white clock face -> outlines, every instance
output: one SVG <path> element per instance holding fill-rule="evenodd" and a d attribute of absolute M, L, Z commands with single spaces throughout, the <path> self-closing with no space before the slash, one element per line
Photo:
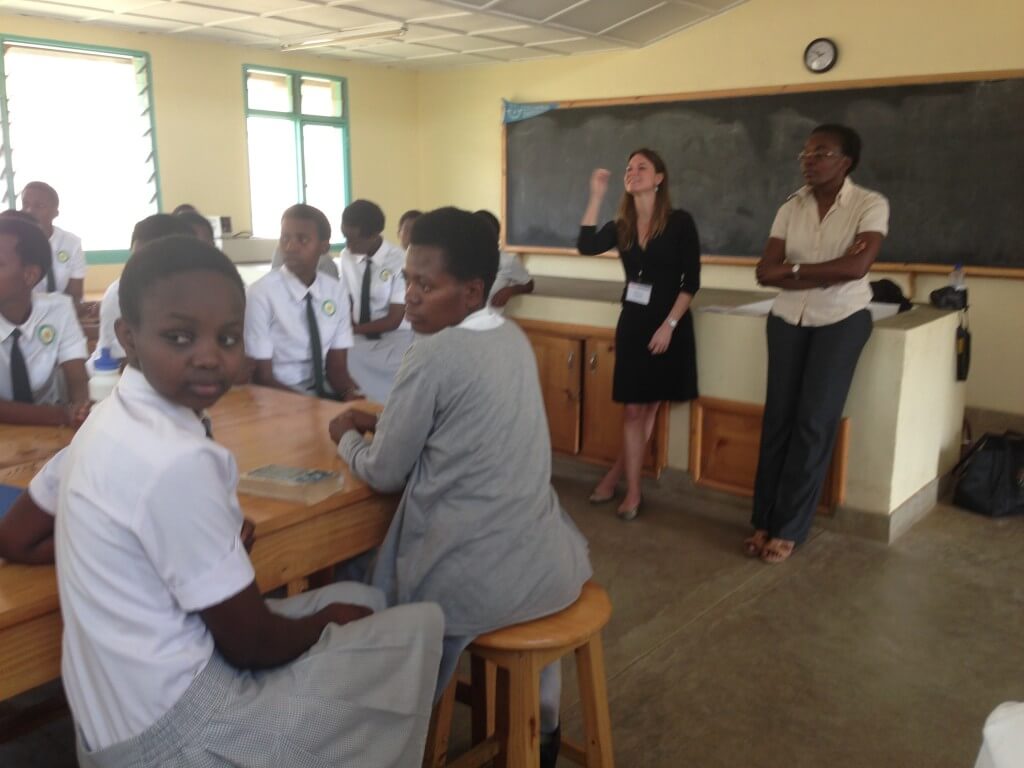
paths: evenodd
<path fill-rule="evenodd" d="M 828 70 L 834 64 L 836 57 L 836 48 L 829 40 L 817 40 L 810 44 L 805 52 L 805 65 L 813 72 L 823 72 Z"/>

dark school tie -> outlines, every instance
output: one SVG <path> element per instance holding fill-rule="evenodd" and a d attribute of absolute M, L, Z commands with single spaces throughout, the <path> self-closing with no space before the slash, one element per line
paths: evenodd
<path fill-rule="evenodd" d="M 202 424 L 207 438 L 213 440 L 212 421 L 210 417 L 204 413 L 200 416 L 200 420 Z"/>
<path fill-rule="evenodd" d="M 368 255 L 364 263 L 364 272 L 361 286 L 359 324 L 365 324 L 371 322 L 370 299 L 370 292 L 373 268 L 373 261 Z M 371 340 L 380 338 L 380 334 L 365 334 L 366 338 Z"/>
<path fill-rule="evenodd" d="M 47 288 L 47 292 L 51 293 L 56 292 L 56 288 L 54 270 L 53 262 L 51 257 L 46 274 Z"/>
<path fill-rule="evenodd" d="M 10 357 L 11 380 L 13 401 L 24 403 L 33 403 L 33 399 L 27 366 L 19 344 L 19 338 L 22 334 L 20 329 L 16 328 L 11 332 L 12 343 Z"/>
<path fill-rule="evenodd" d="M 319 330 L 311 293 L 307 293 L 305 297 L 306 307 L 306 314 L 311 346 L 314 386 L 314 390 L 318 397 L 323 397 L 325 392 L 322 348 Z"/>

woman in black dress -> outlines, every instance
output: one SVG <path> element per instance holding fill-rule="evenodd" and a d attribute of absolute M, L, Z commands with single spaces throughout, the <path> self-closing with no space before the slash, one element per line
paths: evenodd
<path fill-rule="evenodd" d="M 577 246 L 581 254 L 596 255 L 617 247 L 627 280 L 622 297 L 622 308 L 616 331 L 616 357 L 612 399 L 625 405 L 622 452 L 589 498 L 593 504 L 613 500 L 620 477 L 625 473 L 627 490 L 617 514 L 626 521 L 636 517 L 641 501 L 641 470 L 646 443 L 650 438 L 659 405 L 662 401 L 686 401 L 698 396 L 694 332 L 690 304 L 700 285 L 700 249 L 696 225 L 688 212 L 670 207 L 666 166 L 658 154 L 651 149 L 639 149 L 630 154 L 624 178 L 625 191 L 615 220 L 597 230 L 597 217 L 611 176 L 607 169 L 596 169 L 590 179 L 590 198 L 582 220 Z"/>

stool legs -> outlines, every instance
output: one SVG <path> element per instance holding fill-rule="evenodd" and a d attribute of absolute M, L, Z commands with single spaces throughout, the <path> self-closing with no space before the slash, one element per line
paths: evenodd
<path fill-rule="evenodd" d="M 497 669 L 495 665 L 476 655 L 471 655 L 471 690 L 470 697 L 472 732 L 472 744 L 479 744 L 495 733 L 495 705 Z"/>
<path fill-rule="evenodd" d="M 539 768 L 540 725 L 539 686 L 539 670 L 535 654 L 515 652 L 500 660 L 495 659 L 498 666 L 496 711 L 496 738 L 504 747 L 495 760 L 495 768 Z"/>
<path fill-rule="evenodd" d="M 612 768 L 614 763 L 603 648 L 599 634 L 591 637 L 586 644 L 576 649 L 576 655 L 582 711 L 587 742 L 585 748 L 587 768 Z"/>
<path fill-rule="evenodd" d="M 454 675 L 440 699 L 433 708 L 424 753 L 423 768 L 444 768 L 447 763 L 447 756 L 457 683 L 457 679 Z"/>

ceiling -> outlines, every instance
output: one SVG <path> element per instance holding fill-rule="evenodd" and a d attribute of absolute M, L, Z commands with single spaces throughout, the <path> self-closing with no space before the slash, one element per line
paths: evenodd
<path fill-rule="evenodd" d="M 391 22 L 405 22 L 408 30 L 400 40 L 379 39 L 352 41 L 309 50 L 308 54 L 419 68 L 516 61 L 643 47 L 746 1 L 736 0 L 334 0 L 322 3 L 313 0 L 0 0 L 0 13 L 22 14 L 122 27 L 138 31 L 197 38 L 270 49 L 343 30 Z"/>

